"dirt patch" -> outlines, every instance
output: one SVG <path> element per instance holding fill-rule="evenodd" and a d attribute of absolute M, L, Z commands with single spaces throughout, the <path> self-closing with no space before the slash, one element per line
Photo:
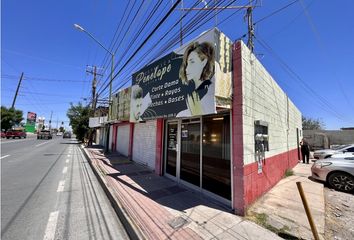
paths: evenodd
<path fill-rule="evenodd" d="M 325 187 L 324 191 L 326 207 L 325 222 L 325 239 L 354 239 L 354 226 L 353 222 L 354 218 L 354 194 L 350 194 L 336 191 Z"/>

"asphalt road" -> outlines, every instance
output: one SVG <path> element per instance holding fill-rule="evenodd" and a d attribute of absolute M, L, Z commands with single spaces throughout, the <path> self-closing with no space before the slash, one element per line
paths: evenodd
<path fill-rule="evenodd" d="M 104 192 L 99 184 L 88 163 L 75 140 L 56 137 L 51 140 L 38 140 L 33 136 L 28 135 L 27 139 L 1 139 L 1 239 L 5 240 L 22 239 L 93 239 L 128 239 L 127 235 Z"/>

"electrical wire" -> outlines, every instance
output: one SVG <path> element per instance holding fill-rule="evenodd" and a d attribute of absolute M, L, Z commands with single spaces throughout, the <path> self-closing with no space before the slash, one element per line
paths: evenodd
<path fill-rule="evenodd" d="M 308 85 L 295 71 L 290 68 L 288 64 L 275 53 L 274 51 L 264 40 L 260 39 L 259 35 L 257 35 L 256 37 L 255 35 L 255 40 L 261 45 L 279 62 L 281 67 L 294 79 L 299 82 L 304 90 L 308 92 L 309 93 L 305 96 L 314 96 L 317 101 L 318 99 L 319 106 L 324 110 L 334 116 L 340 120 L 348 122 L 353 121 L 353 120 L 346 119 L 343 115 L 337 112 L 336 108 L 329 103 L 326 99 L 321 96 Z"/>
<path fill-rule="evenodd" d="M 193 19 L 196 21 L 190 21 L 189 25 L 184 28 L 185 34 L 185 35 L 188 35 L 192 33 L 196 30 L 201 26 L 209 21 L 215 16 L 211 16 L 210 18 L 206 18 L 206 15 L 197 15 L 199 16 L 199 20 L 198 18 Z M 119 87 L 116 89 L 118 90 L 123 86 L 125 86 L 130 79 L 129 77 L 125 79 L 127 80 L 125 81 L 123 81 Z M 171 46 L 178 42 L 179 38 L 178 35 L 173 41 L 172 39 L 173 44 L 171 44 L 171 42 L 168 44 L 167 45 Z M 232 1 L 228 3 L 228 4 L 225 8 L 225 9 L 233 3 L 235 1 Z M 193 27 L 193 31 L 190 31 L 188 34 L 186 32 L 189 28 L 190 30 L 192 26 Z M 214 7 L 218 7 L 219 4 L 220 7 L 223 2 L 218 2 L 220 3 L 217 5 L 212 6 Z M 207 15 L 211 14 L 211 11 L 203 11 L 204 13 L 208 13 Z M 174 26 L 171 29 L 175 26 L 180 22 L 176 22 Z M 200 19 L 204 19 L 204 22 L 201 22 Z M 162 37 L 163 39 L 167 34 L 167 33 Z M 145 53 L 149 53 L 150 52 L 149 50 Z M 160 52 L 156 54 L 157 55 L 161 54 L 160 53 Z M 196 23 L 199 23 L 199 25 L 194 24 Z M 160 42 L 161 38 L 160 40 L 157 42 Z M 198 11 L 201 12 L 201 10 Z M 185 16 L 184 14 L 183 18 Z"/>
<path fill-rule="evenodd" d="M 149 35 L 130 57 L 127 61 L 118 72 L 113 77 L 109 82 L 110 83 L 106 84 L 102 91 L 108 88 L 110 84 L 122 70 L 131 60 L 146 43 L 156 31 L 161 25 L 168 17 L 177 6 L 181 0 L 177 0 L 176 2 L 171 8 L 168 12 L 154 28 L 150 34 Z M 100 95 L 101 93 L 101 92 L 97 94 Z"/>

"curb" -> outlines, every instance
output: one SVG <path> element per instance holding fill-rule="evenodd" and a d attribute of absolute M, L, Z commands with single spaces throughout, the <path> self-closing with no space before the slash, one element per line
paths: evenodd
<path fill-rule="evenodd" d="M 106 185 L 104 177 L 98 172 L 96 168 L 93 164 L 90 158 L 82 145 L 81 146 L 80 148 L 90 165 L 101 186 L 106 194 L 112 205 L 118 217 L 122 223 L 129 237 L 133 240 L 146 239 L 143 235 L 140 230 L 133 222 L 124 208 L 119 201 L 115 198 L 114 194 L 110 191 L 109 187 Z"/>

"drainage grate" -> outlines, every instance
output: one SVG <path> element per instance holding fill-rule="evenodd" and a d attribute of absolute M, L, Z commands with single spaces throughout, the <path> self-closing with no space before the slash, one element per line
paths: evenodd
<path fill-rule="evenodd" d="M 188 223 L 188 221 L 182 217 L 178 217 L 174 219 L 167 223 L 174 229 L 178 229 L 182 227 L 184 225 Z"/>

